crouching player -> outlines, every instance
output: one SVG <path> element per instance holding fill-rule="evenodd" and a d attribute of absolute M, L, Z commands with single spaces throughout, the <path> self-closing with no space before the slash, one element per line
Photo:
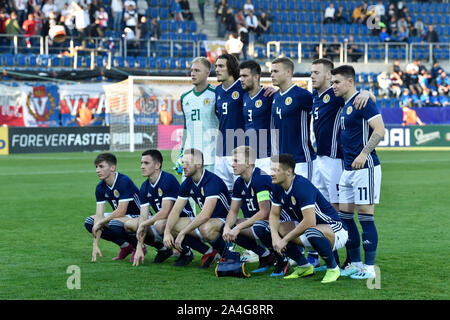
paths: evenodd
<path fill-rule="evenodd" d="M 228 189 L 224 182 L 217 176 L 203 167 L 203 153 L 197 149 L 188 149 L 184 151 L 183 162 L 183 168 L 186 178 L 181 185 L 178 197 L 169 215 L 164 233 L 164 243 L 167 248 L 177 248 L 181 253 L 176 265 L 180 266 L 184 266 L 190 263 L 193 259 L 193 254 L 190 247 L 204 254 L 200 267 L 207 268 L 216 260 L 224 256 L 227 249 L 221 233 L 229 207 L 231 199 Z M 180 214 L 188 202 L 190 197 L 197 203 L 201 210 L 194 218 L 188 217 L 180 217 Z M 198 249 L 196 245 L 199 239 L 207 241 L 211 244 L 212 248 L 205 252 Z"/>
<path fill-rule="evenodd" d="M 294 173 L 295 167 L 294 158 L 288 154 L 282 154 L 272 157 L 271 174 L 273 185 L 273 194 L 272 207 L 269 220 L 273 244 L 273 248 L 279 253 L 286 251 L 287 256 L 296 261 L 298 265 L 290 275 L 284 278 L 290 279 L 308 276 L 314 274 L 314 268 L 306 259 L 303 254 L 296 252 L 295 245 L 299 245 L 309 250 L 313 250 L 319 253 L 327 265 L 327 271 L 321 283 L 335 282 L 340 277 L 340 269 L 336 262 L 333 251 L 344 247 L 348 238 L 348 234 L 337 212 L 312 183 L 303 177 Z M 291 216 L 292 221 L 280 223 L 280 215 L 282 208 Z"/>
<path fill-rule="evenodd" d="M 116 172 L 117 164 L 117 159 L 112 153 L 102 153 L 97 156 L 94 162 L 96 169 L 97 176 L 101 180 L 98 184 L 95 191 L 96 201 L 96 214 L 85 219 L 85 227 L 93 236 L 92 262 L 96 262 L 97 256 L 103 257 L 98 244 L 100 238 L 116 243 L 120 248 L 119 254 L 112 260 L 124 260 L 136 248 L 137 242 L 135 237 L 127 233 L 123 224 L 129 220 L 139 216 L 140 211 L 139 190 L 130 178 L 122 173 Z M 113 209 L 113 213 L 105 213 L 105 205 L 107 201 Z"/>

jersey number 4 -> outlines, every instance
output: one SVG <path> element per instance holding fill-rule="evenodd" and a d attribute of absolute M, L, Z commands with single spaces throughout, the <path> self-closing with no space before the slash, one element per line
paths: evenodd
<path fill-rule="evenodd" d="M 281 108 L 277 107 L 276 108 L 276 113 L 279 117 L 280 121 L 282 119 Z"/>

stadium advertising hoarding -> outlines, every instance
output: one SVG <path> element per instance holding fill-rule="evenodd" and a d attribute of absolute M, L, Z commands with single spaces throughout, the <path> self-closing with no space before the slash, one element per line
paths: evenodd
<path fill-rule="evenodd" d="M 379 147 L 450 147 L 450 126 L 446 125 L 437 125 L 415 126 L 397 126 L 387 125 L 384 139 L 380 142 Z"/>
<path fill-rule="evenodd" d="M 27 128 L 11 127 L 8 131 L 9 153 L 34 153 L 57 152 L 94 151 L 110 150 L 111 143 L 118 144 L 127 144 L 129 140 L 129 134 L 125 132 L 123 133 L 116 133 L 110 134 L 108 127 L 72 127 L 42 128 L 38 127 L 32 128 Z M 157 126 L 148 126 L 147 128 L 135 132 L 135 140 L 138 147 L 148 146 L 157 147 Z M 3 138 L 2 131 L 0 131 L 0 145 Z M 9 129 L 7 128 L 0 128 L 1 129 Z"/>

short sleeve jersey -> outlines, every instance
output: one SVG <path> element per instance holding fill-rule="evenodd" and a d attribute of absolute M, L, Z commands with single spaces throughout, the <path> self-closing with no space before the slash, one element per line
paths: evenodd
<path fill-rule="evenodd" d="M 344 166 L 345 170 L 352 170 L 351 166 L 354 160 L 360 153 L 367 143 L 373 131 L 369 126 L 369 122 L 373 119 L 381 115 L 375 103 L 371 100 L 368 101 L 365 108 L 358 110 L 353 107 L 353 101 L 360 92 L 356 92 L 345 104 L 341 112 L 340 118 L 341 136 L 341 140 L 344 159 Z M 374 149 L 368 156 L 364 168 L 371 168 L 380 164 L 378 157 Z"/>
<path fill-rule="evenodd" d="M 217 175 L 204 169 L 202 176 L 196 184 L 191 177 L 187 177 L 182 183 L 180 187 L 179 195 L 178 197 L 182 199 L 188 199 L 190 196 L 199 206 L 202 209 L 207 198 L 217 198 L 217 203 L 210 218 L 226 218 L 228 213 L 231 200 L 230 194 L 226 185 Z"/>
<path fill-rule="evenodd" d="M 118 172 L 117 171 L 115 180 L 112 186 L 108 186 L 104 180 L 100 181 L 97 186 L 95 191 L 96 199 L 97 203 L 101 203 L 108 202 L 111 206 L 113 210 L 117 209 L 120 202 L 129 202 L 126 213 L 128 215 L 140 215 L 140 205 L 139 190 L 132 180 L 126 175 Z"/>
<path fill-rule="evenodd" d="M 147 179 L 142 183 L 140 191 L 140 197 L 141 207 L 146 206 L 150 206 L 153 210 L 154 215 L 162 209 L 162 201 L 167 200 L 171 200 L 176 201 L 179 191 L 180 185 L 177 179 L 171 174 L 164 171 L 161 171 L 157 181 L 153 184 Z M 191 206 L 188 202 L 180 215 L 182 217 L 190 216 L 194 216 Z"/>

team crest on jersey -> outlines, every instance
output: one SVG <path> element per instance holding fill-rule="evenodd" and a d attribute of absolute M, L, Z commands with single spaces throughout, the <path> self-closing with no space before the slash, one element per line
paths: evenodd
<path fill-rule="evenodd" d="M 347 112 L 346 110 L 347 115 L 350 115 L 351 114 L 353 110 L 352 106 L 348 106 L 350 107 L 347 107 Z"/>
<path fill-rule="evenodd" d="M 204 196 L 204 190 L 202 186 L 201 191 L 202 196 Z"/>
<path fill-rule="evenodd" d="M 158 188 L 158 195 L 161 197 L 163 194 L 163 192 L 161 188 Z"/>
<path fill-rule="evenodd" d="M 239 92 L 238 91 L 234 91 L 232 94 L 232 98 L 235 100 L 239 98 Z"/>
<path fill-rule="evenodd" d="M 118 198 L 120 194 L 119 193 L 117 189 L 113 191 L 114 196 L 117 198 Z"/>
<path fill-rule="evenodd" d="M 296 200 L 294 196 L 291 196 L 291 201 L 294 206 L 296 204 Z"/>
<path fill-rule="evenodd" d="M 324 104 L 325 103 L 328 103 L 330 100 L 330 96 L 327 94 L 326 94 L 323 99 Z"/>
<path fill-rule="evenodd" d="M 287 97 L 285 100 L 285 105 L 290 105 L 292 102 L 292 98 L 291 97 Z"/>
<path fill-rule="evenodd" d="M 207 105 L 210 103 L 210 99 L 208 98 L 207 97 L 204 101 L 204 104 Z"/>
<path fill-rule="evenodd" d="M 260 100 L 258 100 L 255 102 L 255 106 L 256 108 L 260 108 L 262 105 L 262 100 L 258 99 Z"/>

